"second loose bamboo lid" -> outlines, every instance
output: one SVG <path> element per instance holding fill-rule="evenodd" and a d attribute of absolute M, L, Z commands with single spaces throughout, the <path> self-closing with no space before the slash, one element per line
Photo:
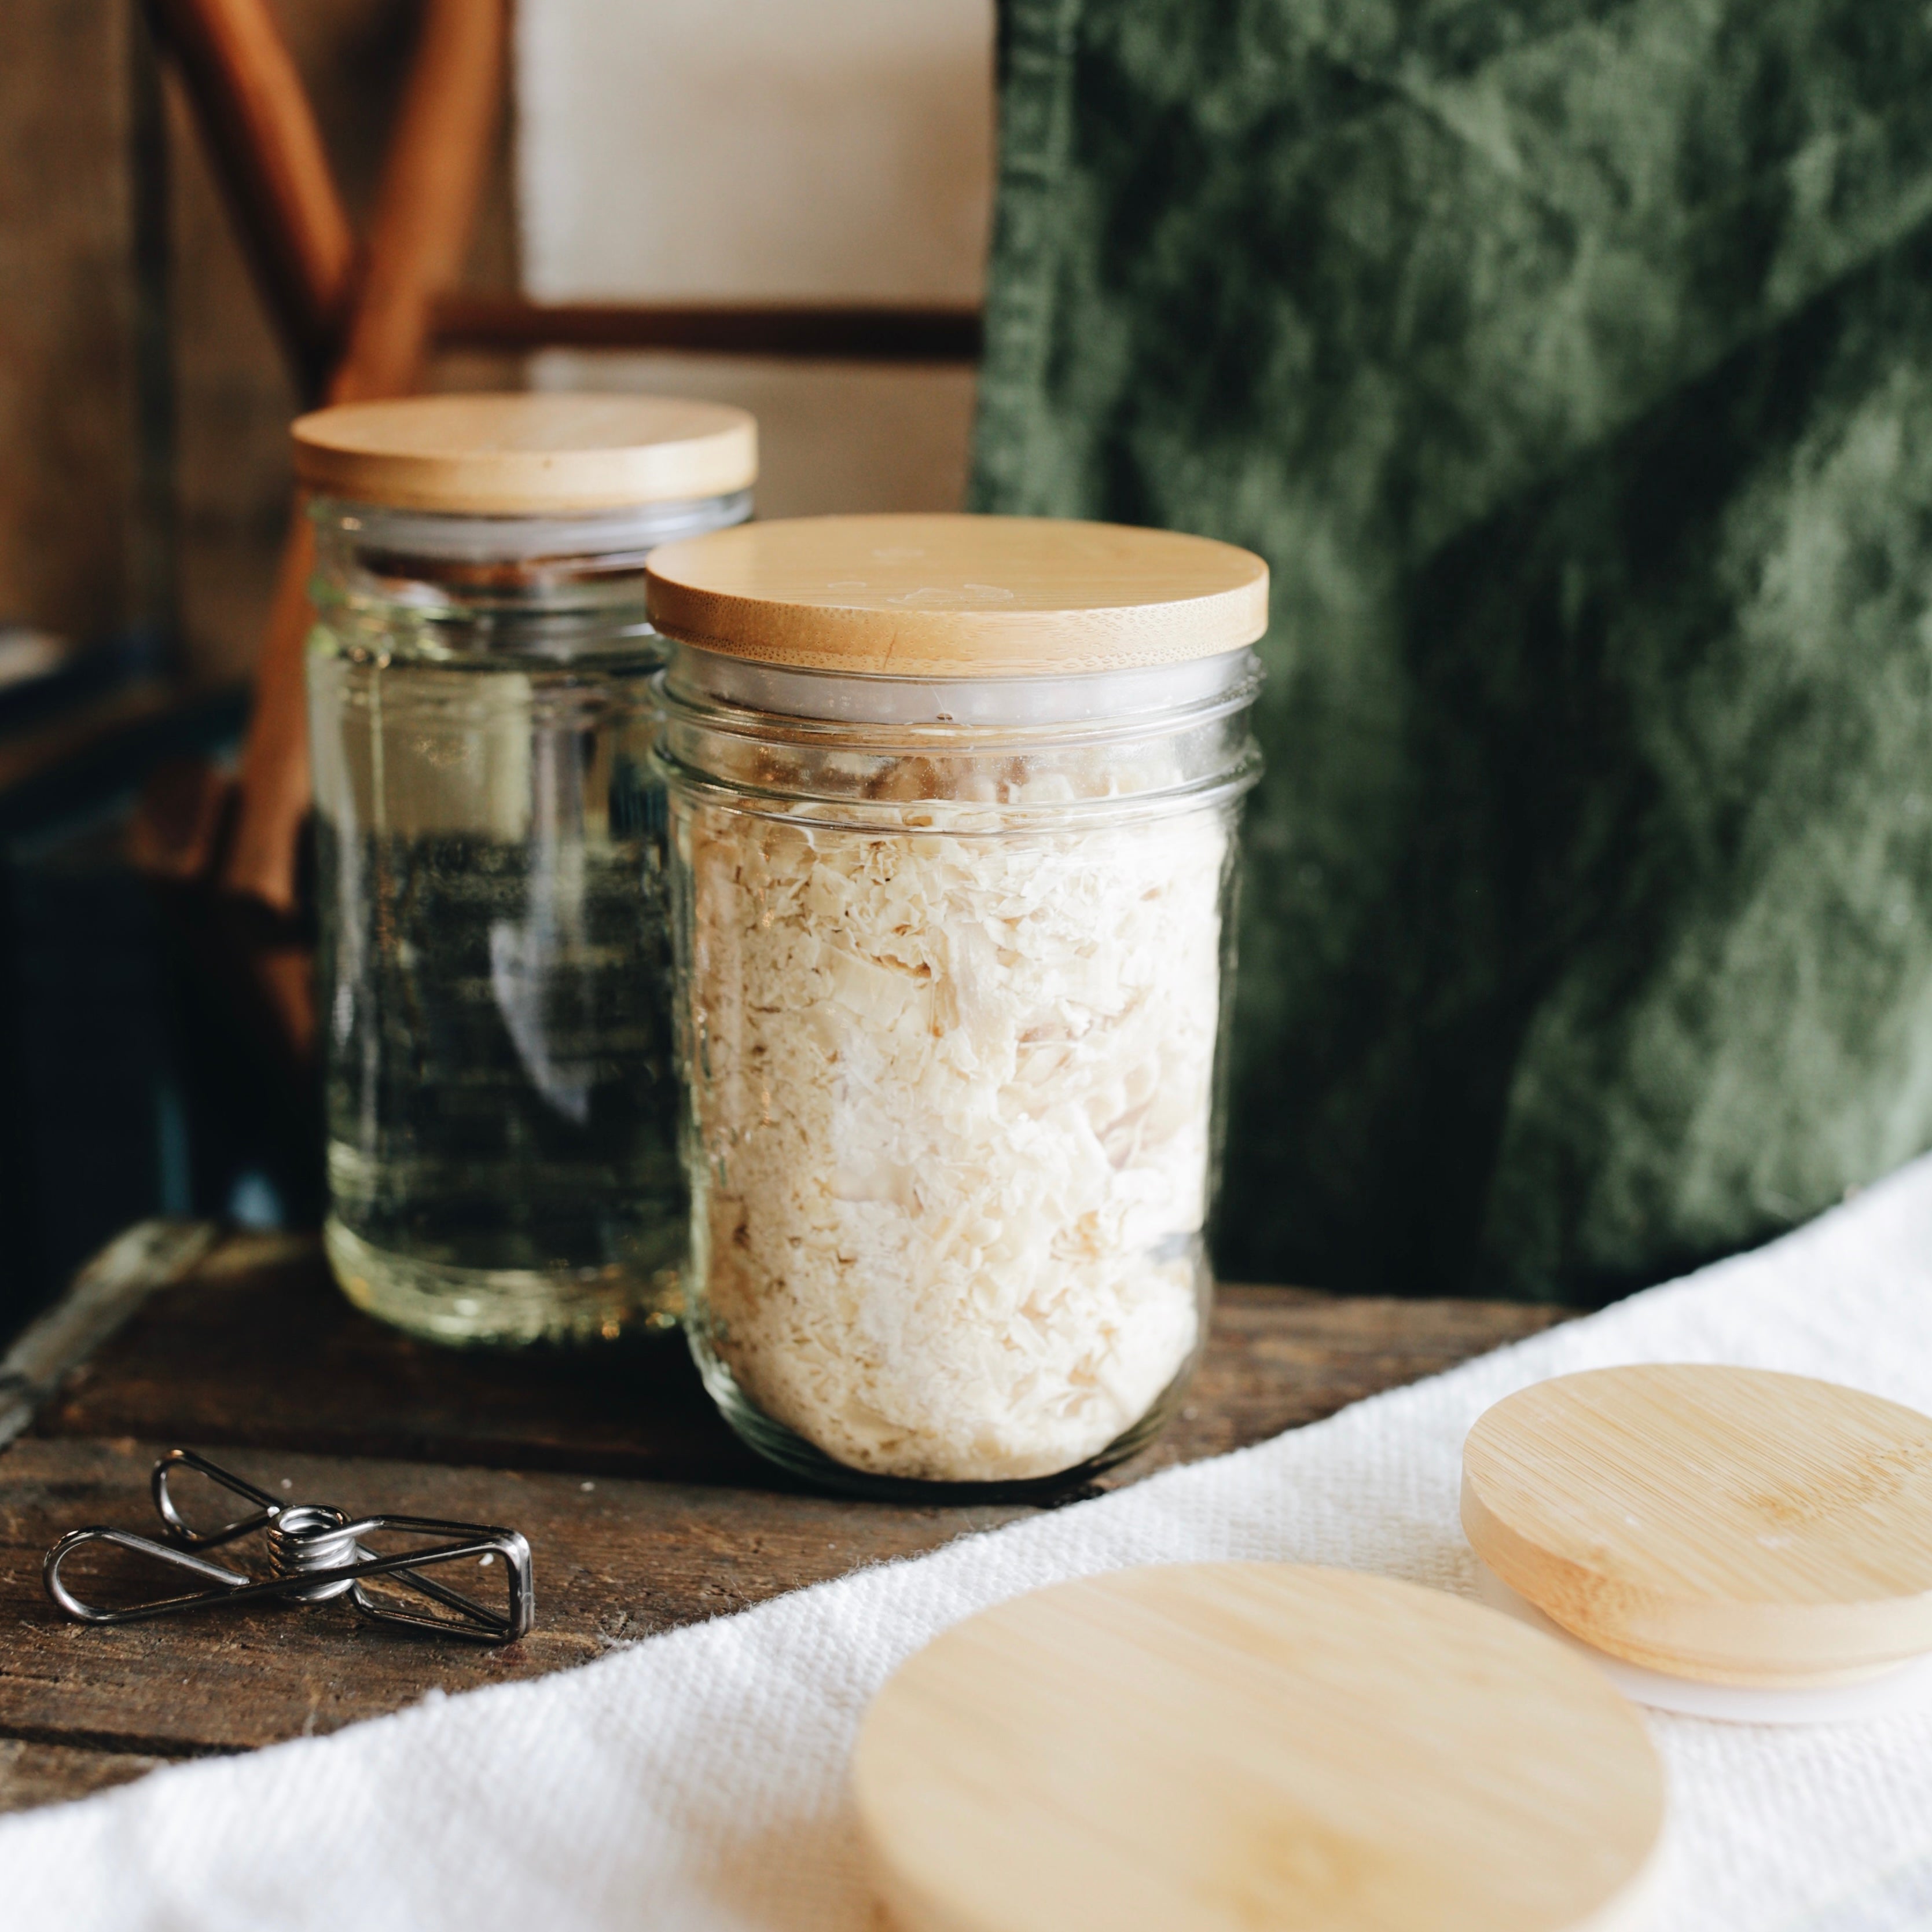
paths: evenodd
<path fill-rule="evenodd" d="M 652 554 L 647 571 L 651 620 L 665 636 L 707 650 L 768 665 L 896 677 L 1020 677 L 1154 667 L 1219 656 L 1253 643 L 1267 627 L 1268 567 L 1258 556 L 1232 544 L 1173 532 L 1079 521 L 954 514 L 878 514 L 820 518 L 742 526 L 664 546 Z"/>
<path fill-rule="evenodd" d="M 756 423 L 746 411 L 718 404 L 635 394 L 530 392 L 446 394 L 340 405 L 303 416 L 292 426 L 298 477 L 308 488 L 332 496 L 402 509 L 472 515 L 568 515 L 731 494 L 752 486 L 758 470 Z"/>
<path fill-rule="evenodd" d="M 1932 1652 L 1932 1418 L 1872 1394 L 1789 1373 L 1709 1364 L 1649 1364 L 1579 1372 L 1534 1384 L 1499 1402 L 1478 1419 L 1464 1444 L 1462 1517 L 1471 1545 L 1503 1582 L 1564 1630 L 1610 1655 L 1665 1674 L 1732 1685 L 1784 1688 L 1847 1683 Z"/>

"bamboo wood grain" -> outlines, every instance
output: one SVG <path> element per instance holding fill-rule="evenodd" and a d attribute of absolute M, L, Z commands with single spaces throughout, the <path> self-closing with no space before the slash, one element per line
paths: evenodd
<path fill-rule="evenodd" d="M 356 242 L 302 83 L 266 0 L 148 0 L 156 34 L 176 62 L 256 281 L 305 395 L 318 394 L 337 351 L 355 266 Z"/>
<path fill-rule="evenodd" d="M 1059 520 L 944 514 L 890 514 L 820 518 L 744 525 L 659 548 L 646 567 L 652 620 L 664 634 L 704 648 L 764 663 L 873 675 L 968 676 L 1060 674 L 1170 664 L 1217 655 L 1253 642 L 1267 627 L 1268 569 L 1260 558 L 1230 544 L 1171 532 Z"/>
<path fill-rule="evenodd" d="M 861 1829 L 887 1915 L 902 1932 L 1057 1932 L 1083 1925 L 1120 1932 L 1600 1932 L 1638 1922 L 1664 1811 L 1662 1773 L 1637 1717 L 1591 1665 L 1552 1640 L 1469 1603 L 1412 1585 L 1330 1570 L 1255 1563 L 1142 1568 L 1055 1586 L 986 1611 L 940 1636 L 892 1678 L 864 1720 L 852 1773 Z"/>
<path fill-rule="evenodd" d="M 1472 1546 L 1503 1581 L 1566 1630 L 1610 1654 L 1662 1672 L 1742 1686 L 1795 1687 L 1850 1682 L 1932 1649 L 1932 1419 L 1883 1399 L 1808 1378 L 1738 1367 L 1648 1364 L 1567 1375 L 1518 1392 L 1480 1417 L 1464 1446 L 1462 1517 Z"/>
<path fill-rule="evenodd" d="M 460 273 L 476 212 L 503 90 L 507 56 L 506 0 L 429 0 L 382 178 L 342 358 L 326 388 L 327 400 L 338 403 L 397 395 L 416 386 L 427 350 L 433 303 Z M 311 618 L 305 587 L 314 557 L 304 503 L 298 501 L 286 544 L 256 674 L 256 699 L 238 774 L 237 810 L 221 877 L 224 886 L 285 913 L 296 905 L 298 835 L 310 798 L 302 653 Z"/>
<path fill-rule="evenodd" d="M 293 429 L 298 476 L 315 492 L 395 507 L 471 514 L 520 515 L 591 512 L 651 502 L 724 495 L 748 488 L 757 478 L 758 448 L 755 419 L 742 410 L 709 403 L 633 394 L 541 392 L 496 394 L 447 394 L 338 406 L 298 418 Z"/>

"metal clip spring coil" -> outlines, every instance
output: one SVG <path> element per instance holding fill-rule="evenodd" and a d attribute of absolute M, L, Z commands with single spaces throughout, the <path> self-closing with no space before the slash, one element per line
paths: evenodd
<path fill-rule="evenodd" d="M 44 1559 L 44 1581 L 49 1597 L 69 1617 L 93 1624 L 120 1624 L 224 1604 L 279 1599 L 314 1604 L 348 1594 L 358 1611 L 372 1621 L 486 1642 L 512 1642 L 527 1634 L 534 1620 L 532 1558 L 526 1538 L 513 1529 L 424 1518 L 376 1515 L 354 1520 L 332 1506 L 285 1504 L 192 1451 L 169 1450 L 154 1466 L 151 1486 L 156 1508 L 171 1539 L 167 1544 L 110 1527 L 85 1527 L 63 1536 Z M 219 1587 L 115 1609 L 88 1604 L 75 1596 L 59 1576 L 62 1566 L 77 1549 L 98 1542 L 124 1549 L 186 1570 Z M 197 1532 L 182 1520 L 169 1490 L 170 1475 L 182 1467 L 195 1471 L 257 1506 L 257 1513 L 210 1532 Z M 500 1558 L 505 1563 L 508 1607 L 501 1612 L 418 1573 L 436 1564 Z M 254 1576 L 189 1552 L 232 1542 L 259 1531 L 265 1532 L 268 1574 Z M 365 1580 L 380 1576 L 442 1605 L 450 1615 L 421 1614 L 388 1607 L 364 1588 Z M 386 1532 L 446 1540 L 396 1554 L 380 1556 L 362 1546 L 360 1538 Z"/>

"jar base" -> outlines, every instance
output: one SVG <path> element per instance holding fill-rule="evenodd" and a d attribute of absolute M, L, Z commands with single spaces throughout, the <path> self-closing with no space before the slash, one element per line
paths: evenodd
<path fill-rule="evenodd" d="M 646 1277 L 619 1265 L 580 1269 L 472 1268 L 432 1262 L 376 1247 L 332 1216 L 324 1224 L 324 1246 L 336 1280 L 349 1300 L 366 1313 L 420 1339 L 445 1346 L 512 1348 L 538 1346 L 578 1346 L 668 1332 L 677 1325 L 680 1290 L 675 1270 L 664 1268 Z"/>
<path fill-rule="evenodd" d="M 1015 1503 L 1043 1504 L 1080 1499 L 1078 1493 L 1098 1477 L 1140 1453 L 1171 1420 L 1198 1362 L 1199 1350 L 1187 1360 L 1142 1419 L 1095 1455 L 1064 1471 L 1044 1476 L 1005 1481 L 958 1482 L 873 1474 L 838 1462 L 796 1432 L 767 1416 L 751 1402 L 698 1325 L 687 1320 L 685 1329 L 691 1352 L 707 1391 L 728 1425 L 753 1450 L 784 1472 L 815 1488 L 872 1500 L 935 1505 Z"/>

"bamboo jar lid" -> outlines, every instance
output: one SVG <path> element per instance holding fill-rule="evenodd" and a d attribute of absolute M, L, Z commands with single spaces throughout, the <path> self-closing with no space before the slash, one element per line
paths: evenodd
<path fill-rule="evenodd" d="M 985 1611 L 943 1635 L 893 1676 L 866 1715 L 854 1760 L 854 1791 L 876 1883 L 898 1932 L 1256 1931 L 1295 1927 L 1336 1932 L 1546 1932 L 1586 1926 L 1597 1932 L 1636 1923 L 1664 1814 L 1662 1772 L 1638 1718 L 1593 1666 L 1556 1640 L 1449 1594 L 1353 1573 L 1282 1564 L 1235 1563 L 1136 1568 L 1058 1586 Z"/>
<path fill-rule="evenodd" d="M 1172 532 L 1067 520 L 950 514 L 822 517 L 748 525 L 666 545 L 653 553 L 646 572 L 651 620 L 660 632 L 687 644 L 766 664 L 869 676 L 916 677 L 1031 676 L 1159 666 L 1216 656 L 1252 644 L 1267 628 L 1268 568 L 1259 557 L 1228 544 Z"/>
<path fill-rule="evenodd" d="M 1465 1442 L 1461 1515 L 1471 1544 L 1502 1581 L 1560 1626 L 1600 1651 L 1665 1673 L 1734 1685 L 1781 1688 L 1844 1684 L 1932 1651 L 1932 1418 L 1880 1397 L 1805 1377 L 1738 1367 L 1649 1364 L 1563 1376 L 1519 1391 L 1480 1417 Z"/>
<path fill-rule="evenodd" d="M 722 405 L 639 395 L 532 392 L 494 394 L 445 394 L 340 405 L 302 416 L 292 426 L 298 478 L 314 491 L 348 500 L 417 511 L 482 515 L 566 515 L 734 494 L 752 485 L 758 472 L 756 422 L 746 412 Z"/>

